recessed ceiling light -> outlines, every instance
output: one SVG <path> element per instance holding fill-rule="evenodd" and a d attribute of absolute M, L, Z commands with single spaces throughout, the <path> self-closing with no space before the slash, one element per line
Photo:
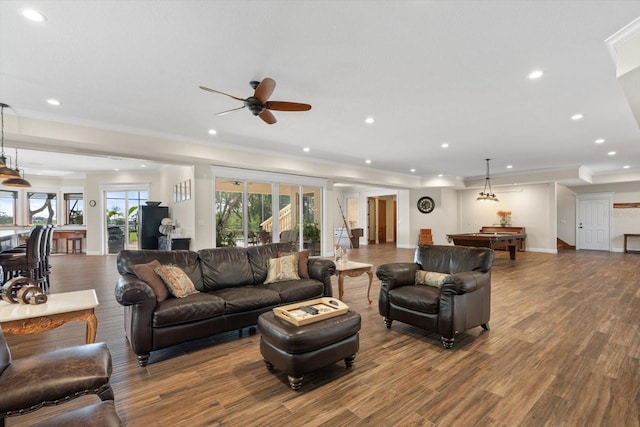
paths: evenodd
<path fill-rule="evenodd" d="M 33 9 L 23 9 L 21 12 L 24 17 L 34 22 L 46 22 L 46 19 L 47 20 L 45 16 L 39 12 Z"/>
<path fill-rule="evenodd" d="M 121 169 L 117 168 L 112 169 L 115 171 L 119 171 Z"/>
<path fill-rule="evenodd" d="M 443 148 L 448 148 L 449 146 L 449 144 L 445 142 L 446 143 L 442 143 L 441 146 Z"/>
<path fill-rule="evenodd" d="M 364 120 L 365 122 L 365 123 L 369 124 L 373 124 L 375 121 L 376 120 L 372 117 L 368 117 Z"/>
<path fill-rule="evenodd" d="M 513 166 L 511 165 L 507 165 L 506 168 L 509 169 L 513 168 Z"/>
<path fill-rule="evenodd" d="M 600 144 L 604 143 L 605 141 L 605 139 L 599 138 L 601 139 L 597 139 L 596 138 L 595 143 Z"/>
<path fill-rule="evenodd" d="M 607 153 L 610 157 L 611 156 L 616 155 L 616 152 L 615 151 L 611 151 Z"/>
<path fill-rule="evenodd" d="M 208 129 L 208 133 L 211 135 L 216 135 L 217 133 L 218 132 L 214 129 L 210 129 L 209 131 Z"/>
<path fill-rule="evenodd" d="M 541 78 L 544 74 L 545 73 L 541 70 L 533 70 L 533 71 L 529 73 L 528 78 L 532 80 L 535 80 Z"/>
<path fill-rule="evenodd" d="M 59 106 L 61 104 L 60 101 L 57 100 L 52 98 L 47 100 L 47 103 L 53 106 Z"/>
<path fill-rule="evenodd" d="M 310 152 L 310 148 L 308 147 L 304 147 L 303 150 L 305 152 Z"/>
<path fill-rule="evenodd" d="M 438 177 L 443 177 L 443 176 L 442 172 L 441 174 L 438 174 Z"/>
<path fill-rule="evenodd" d="M 416 170 L 417 169 L 414 168 L 410 169 L 410 173 L 411 171 L 412 173 L 416 171 Z"/>
<path fill-rule="evenodd" d="M 366 165 L 367 164 L 370 164 L 372 161 L 369 159 L 365 160 Z"/>
<path fill-rule="evenodd" d="M 625 169 L 629 169 L 630 167 L 630 165 L 624 165 L 623 168 Z"/>
<path fill-rule="evenodd" d="M 575 121 L 577 120 L 581 120 L 583 118 L 583 114 L 579 113 L 573 115 L 572 114 L 571 119 Z"/>
<path fill-rule="evenodd" d="M 146 168 L 146 165 L 145 164 L 141 164 L 140 167 L 142 168 Z"/>

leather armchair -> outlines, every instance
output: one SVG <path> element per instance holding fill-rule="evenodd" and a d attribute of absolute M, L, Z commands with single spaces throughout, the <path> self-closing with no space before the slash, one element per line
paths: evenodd
<path fill-rule="evenodd" d="M 6 417 L 25 414 L 47 406 L 57 405 L 77 397 L 89 394 L 97 394 L 102 401 L 111 401 L 107 407 L 112 414 L 110 418 L 116 422 L 102 425 L 119 425 L 119 419 L 115 413 L 113 405 L 114 394 L 110 384 L 110 376 L 112 372 L 112 360 L 111 355 L 105 343 L 90 344 L 75 346 L 38 354 L 12 361 L 9 348 L 0 327 L 0 427 L 4 427 Z M 104 405 L 99 407 L 104 412 Z"/>
<path fill-rule="evenodd" d="M 386 328 L 391 328 L 392 321 L 397 320 L 439 334 L 446 349 L 453 348 L 455 336 L 468 329 L 479 326 L 489 331 L 491 291 L 491 270 L 494 254 L 492 249 L 458 246 L 423 245 L 416 248 L 414 263 L 393 263 L 378 266 L 376 273 L 381 282 L 379 298 L 379 312 L 384 318 Z M 415 285 L 415 274 L 420 270 L 448 274 L 443 279 L 440 287 Z"/>

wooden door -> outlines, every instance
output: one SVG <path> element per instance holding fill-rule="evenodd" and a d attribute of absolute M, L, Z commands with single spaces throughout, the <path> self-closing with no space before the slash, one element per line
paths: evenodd
<path fill-rule="evenodd" d="M 381 199 L 378 202 L 378 243 L 385 243 L 387 239 L 386 236 L 386 201 Z"/>
<path fill-rule="evenodd" d="M 602 199 L 587 199 L 578 201 L 578 245 L 578 249 L 595 250 L 610 250 L 610 209 L 611 203 L 609 199 L 604 198 Z"/>

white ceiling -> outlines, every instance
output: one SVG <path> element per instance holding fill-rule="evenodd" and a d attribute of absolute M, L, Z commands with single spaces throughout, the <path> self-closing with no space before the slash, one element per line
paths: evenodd
<path fill-rule="evenodd" d="M 640 1 L 286 1 L 157 1 L 153 0 L 35 1 L 0 1 L 0 101 L 13 106 L 6 114 L 169 138 L 201 144 L 229 146 L 330 161 L 387 173 L 414 175 L 425 181 L 442 172 L 446 177 L 482 177 L 485 172 L 485 158 L 491 158 L 492 175 L 582 168 L 595 176 L 625 173 L 637 177 L 640 172 L 640 129 L 616 76 L 615 63 L 604 40 L 640 16 Z M 308 112 L 274 112 L 279 122 L 269 126 L 245 110 L 218 117 L 214 113 L 240 106 L 239 101 L 198 89 L 200 84 L 243 98 L 253 94 L 248 81 L 273 77 L 278 84 L 271 99 L 309 103 L 314 107 Z M 70 161 L 27 151 L 18 158 L 25 169 L 54 171 L 84 167 L 111 170 L 118 161 L 103 157 Z M 26 6 L 36 8 L 48 18 L 42 25 L 25 20 L 19 12 Z M 526 78 L 532 69 L 543 69 L 545 77 L 534 82 Z M 62 104 L 55 108 L 46 103 L 47 98 L 57 98 Z M 585 115 L 581 122 L 569 119 L 575 112 Z M 368 115 L 377 119 L 373 126 L 363 123 Z M 219 133 L 212 137 L 206 132 L 213 127 Z M 128 167 L 137 169 L 141 161 L 135 160 Z M 593 143 L 603 137 L 605 144 Z"/>

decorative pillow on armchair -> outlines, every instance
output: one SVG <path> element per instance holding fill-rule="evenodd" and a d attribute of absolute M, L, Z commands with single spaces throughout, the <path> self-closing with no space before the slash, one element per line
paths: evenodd
<path fill-rule="evenodd" d="M 298 272 L 298 257 L 297 253 L 292 253 L 291 255 L 281 256 L 283 257 L 269 259 L 268 265 L 267 277 L 264 283 L 267 284 L 289 280 L 296 280 L 300 279 Z"/>
<path fill-rule="evenodd" d="M 194 293 L 198 293 L 199 291 L 195 289 L 195 286 L 191 280 L 182 269 L 174 265 L 162 265 L 154 270 L 166 285 L 170 293 L 176 297 L 181 298 L 185 297 Z"/>
<path fill-rule="evenodd" d="M 425 285 L 440 288 L 444 282 L 445 279 L 451 275 L 448 274 L 435 272 L 431 272 L 422 270 L 418 270 L 415 275 L 415 285 Z"/>
<path fill-rule="evenodd" d="M 167 299 L 168 295 L 168 290 L 162 279 L 156 274 L 155 269 L 161 266 L 160 261 L 154 260 L 146 264 L 138 264 L 131 267 L 138 278 L 146 282 L 153 290 L 156 296 L 157 301 L 161 302 Z"/>
<path fill-rule="evenodd" d="M 293 254 L 298 254 L 298 274 L 301 278 L 306 279 L 310 278 L 308 270 L 308 260 L 310 254 L 308 250 L 305 250 L 297 252 L 279 252 L 277 257 L 281 257 Z"/>

